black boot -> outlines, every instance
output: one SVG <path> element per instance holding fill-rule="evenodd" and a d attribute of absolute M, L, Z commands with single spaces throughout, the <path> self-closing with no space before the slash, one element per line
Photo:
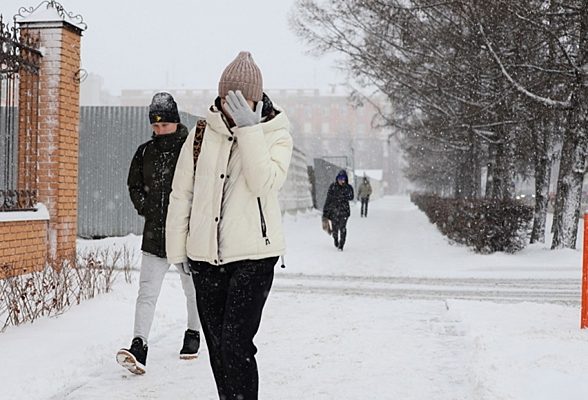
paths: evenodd
<path fill-rule="evenodd" d="M 335 233 L 333 233 L 334 243 L 334 245 L 337 249 L 339 246 L 339 241 L 337 237 L 337 234 Z"/>
<path fill-rule="evenodd" d="M 194 330 L 188 329 L 185 333 L 183 342 L 183 346 L 180 352 L 180 359 L 193 359 L 198 357 L 200 344 L 200 333 Z"/>
<path fill-rule="evenodd" d="M 346 238 L 346 229 L 342 229 L 341 231 L 341 235 L 338 248 L 341 251 L 343 251 L 343 248 L 345 244 Z"/>
<path fill-rule="evenodd" d="M 134 374 L 143 375 L 146 371 L 146 359 L 148 350 L 148 346 L 144 344 L 142 339 L 137 337 L 133 339 L 129 349 L 120 349 L 116 355 L 116 359 L 119 364 Z"/>

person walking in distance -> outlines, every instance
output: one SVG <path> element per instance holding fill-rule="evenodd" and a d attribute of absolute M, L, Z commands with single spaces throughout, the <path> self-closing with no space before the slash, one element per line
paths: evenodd
<path fill-rule="evenodd" d="M 335 246 L 338 250 L 343 251 L 347 235 L 347 221 L 350 215 L 350 210 L 349 201 L 354 200 L 354 191 L 352 186 L 348 182 L 348 176 L 345 170 L 342 170 L 337 174 L 335 182 L 330 185 L 328 190 L 327 195 L 323 209 L 323 217 L 331 221 L 332 234 Z"/>
<path fill-rule="evenodd" d="M 127 183 L 132 202 L 137 211 L 145 220 L 142 241 L 142 258 L 139 282 L 139 290 L 136 302 L 133 339 L 130 347 L 119 350 L 116 357 L 118 363 L 133 373 L 138 374 L 145 374 L 149 332 L 153 322 L 156 305 L 164 277 L 170 266 L 166 259 L 165 236 L 165 226 L 173 176 L 179 154 L 188 134 L 187 128 L 181 124 L 176 102 L 169 93 L 161 92 L 155 94 L 149 107 L 149 118 L 153 132 L 151 139 L 139 146 L 131 162 Z M 187 329 L 184 333 L 183 344 L 179 354 L 181 359 L 192 359 L 198 356 L 200 341 L 200 322 L 197 310 L 196 295 L 188 264 L 176 263 L 186 300 L 187 310 Z"/>
<path fill-rule="evenodd" d="M 197 295 L 198 307 L 219 397 L 223 400 L 257 400 L 259 380 L 255 356 L 257 349 L 253 341 L 260 325 L 262 312 L 272 286 L 275 264 L 285 248 L 278 194 L 286 178 L 294 146 L 289 131 L 289 122 L 284 110 L 274 105 L 264 92 L 261 72 L 249 52 L 241 52 L 224 70 L 218 84 L 218 96 L 209 110 L 206 120 L 206 126 L 199 139 L 197 126 L 190 134 L 181 152 L 174 178 L 166 229 L 168 262 L 174 263 L 189 262 Z"/>
<path fill-rule="evenodd" d="M 368 178 L 364 176 L 363 180 L 358 189 L 358 199 L 361 203 L 361 212 L 360 217 L 367 217 L 369 199 L 372 192 L 372 188 Z"/>

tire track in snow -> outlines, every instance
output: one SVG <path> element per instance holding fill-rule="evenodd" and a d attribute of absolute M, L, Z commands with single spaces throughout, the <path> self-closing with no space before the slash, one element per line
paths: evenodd
<path fill-rule="evenodd" d="M 277 274 L 274 286 L 275 291 L 308 294 L 324 294 L 381 297 L 396 299 L 435 300 L 445 300 L 454 299 L 488 301 L 507 303 L 526 302 L 577 305 L 580 301 L 580 282 L 572 279 L 509 279 L 463 278 L 407 277 L 342 276 L 293 274 Z"/>

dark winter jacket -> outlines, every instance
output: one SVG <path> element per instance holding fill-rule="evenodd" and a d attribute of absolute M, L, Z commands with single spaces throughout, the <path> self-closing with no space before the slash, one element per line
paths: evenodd
<path fill-rule="evenodd" d="M 337 176 L 344 175 L 345 179 L 344 184 L 340 184 L 336 181 L 330 185 L 325 202 L 323 210 L 323 217 L 324 217 L 330 220 L 341 220 L 350 216 L 350 210 L 349 201 L 353 200 L 354 196 L 354 192 L 353 187 L 349 184 L 347 174 L 342 170 Z"/>
<path fill-rule="evenodd" d="M 165 234 L 165 228 L 169 198 L 177 160 L 183 144 L 188 134 L 187 128 L 183 124 L 178 124 L 178 128 L 175 133 L 164 135 L 153 135 L 149 141 L 139 146 L 131 162 L 127 183 L 131 199 L 139 215 L 145 217 L 145 222 L 143 231 L 142 250 L 160 257 L 166 257 Z"/>

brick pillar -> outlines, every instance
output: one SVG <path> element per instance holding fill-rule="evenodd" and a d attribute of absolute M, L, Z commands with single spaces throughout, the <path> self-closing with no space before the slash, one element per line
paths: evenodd
<path fill-rule="evenodd" d="M 48 260 L 57 260 L 70 259 L 75 256 L 77 227 L 77 193 L 79 122 L 79 86 L 78 75 L 80 68 L 80 52 L 81 34 L 86 25 L 69 21 L 70 14 L 66 13 L 59 3 L 51 1 L 46 6 L 42 4 L 29 15 L 23 17 L 18 21 L 23 35 L 38 37 L 42 54 L 39 79 L 39 127 L 38 150 L 38 201 L 46 205 L 50 216 L 48 231 Z"/>

